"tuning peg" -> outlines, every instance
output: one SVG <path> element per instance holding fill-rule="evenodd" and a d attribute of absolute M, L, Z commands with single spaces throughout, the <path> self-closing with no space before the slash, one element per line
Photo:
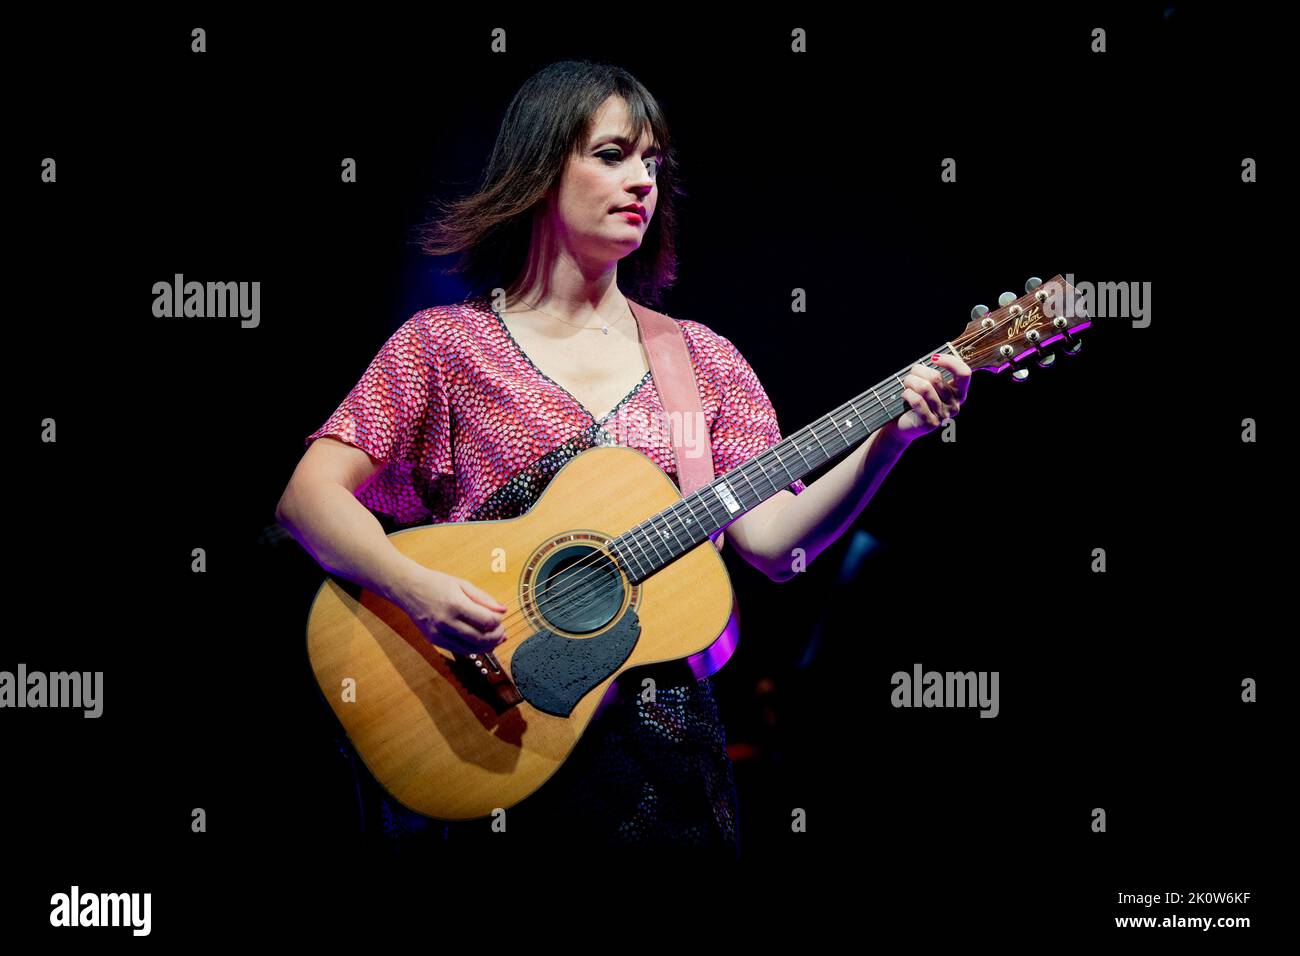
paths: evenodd
<path fill-rule="evenodd" d="M 1008 291 L 1001 294 L 998 298 L 998 303 L 1000 307 L 1006 307 L 1015 301 L 1018 297 L 1012 292 Z"/>
<path fill-rule="evenodd" d="M 1038 277 L 1030 277 L 1025 284 L 1025 292 L 1028 293 L 1032 292 L 1042 284 L 1042 279 Z"/>
<path fill-rule="evenodd" d="M 1054 365 L 1056 358 L 1056 352 L 1048 352 L 1041 355 L 1037 363 L 1039 367 L 1045 368 L 1049 368 Z"/>
<path fill-rule="evenodd" d="M 1026 368 L 1020 368 L 1013 371 L 1011 375 L 1012 380 L 1018 382 L 1022 382 L 1026 381 L 1029 375 L 1029 370 Z"/>
<path fill-rule="evenodd" d="M 1066 354 L 1072 356 L 1077 355 L 1081 350 L 1083 342 L 1082 338 L 1076 337 L 1071 339 L 1070 344 L 1062 347 L 1062 351 Z"/>
<path fill-rule="evenodd" d="M 989 309 L 986 305 L 978 304 L 972 308 L 970 315 L 973 321 L 979 321 L 988 313 Z"/>

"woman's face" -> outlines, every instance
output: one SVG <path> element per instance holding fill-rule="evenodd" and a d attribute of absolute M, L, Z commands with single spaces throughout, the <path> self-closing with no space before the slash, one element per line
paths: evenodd
<path fill-rule="evenodd" d="M 577 257 L 597 263 L 616 261 L 639 247 L 655 208 L 657 192 L 655 179 L 660 161 L 658 152 L 652 146 L 648 130 L 635 145 L 624 140 L 628 119 L 624 102 L 620 97 L 610 96 L 596 112 L 589 137 L 581 153 L 571 157 L 561 180 L 556 197 L 558 239 Z M 644 217 L 614 211 L 618 208 L 636 204 L 644 208 Z"/>

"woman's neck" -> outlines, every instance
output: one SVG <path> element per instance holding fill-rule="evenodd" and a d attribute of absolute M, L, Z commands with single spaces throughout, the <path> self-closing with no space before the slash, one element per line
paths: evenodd
<path fill-rule="evenodd" d="M 581 327 L 597 328 L 605 324 L 612 326 L 629 314 L 630 308 L 625 297 L 612 281 L 603 291 L 593 289 L 565 291 L 554 288 L 543 290 L 539 285 L 518 293 L 507 294 L 506 311 L 514 313 L 530 312 L 539 314 L 549 324 L 559 324 L 570 328 Z"/>

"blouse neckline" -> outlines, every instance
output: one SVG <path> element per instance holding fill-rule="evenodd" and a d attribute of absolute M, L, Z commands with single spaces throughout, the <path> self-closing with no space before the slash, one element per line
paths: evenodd
<path fill-rule="evenodd" d="M 635 396 L 652 376 L 652 371 L 648 369 L 637 383 L 602 417 L 598 418 L 575 396 L 567 389 L 540 369 L 514 337 L 498 311 L 488 302 L 487 307 L 496 320 L 506 339 L 514 349 L 541 378 L 550 384 L 579 409 L 595 424 L 602 425 Z"/>

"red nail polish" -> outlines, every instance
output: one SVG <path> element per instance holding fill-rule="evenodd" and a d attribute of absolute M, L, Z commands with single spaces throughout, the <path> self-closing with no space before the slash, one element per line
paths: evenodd
<path fill-rule="evenodd" d="M 932 360 L 936 360 L 940 357 L 938 356 L 940 355 L 936 354 L 931 356 Z"/>

